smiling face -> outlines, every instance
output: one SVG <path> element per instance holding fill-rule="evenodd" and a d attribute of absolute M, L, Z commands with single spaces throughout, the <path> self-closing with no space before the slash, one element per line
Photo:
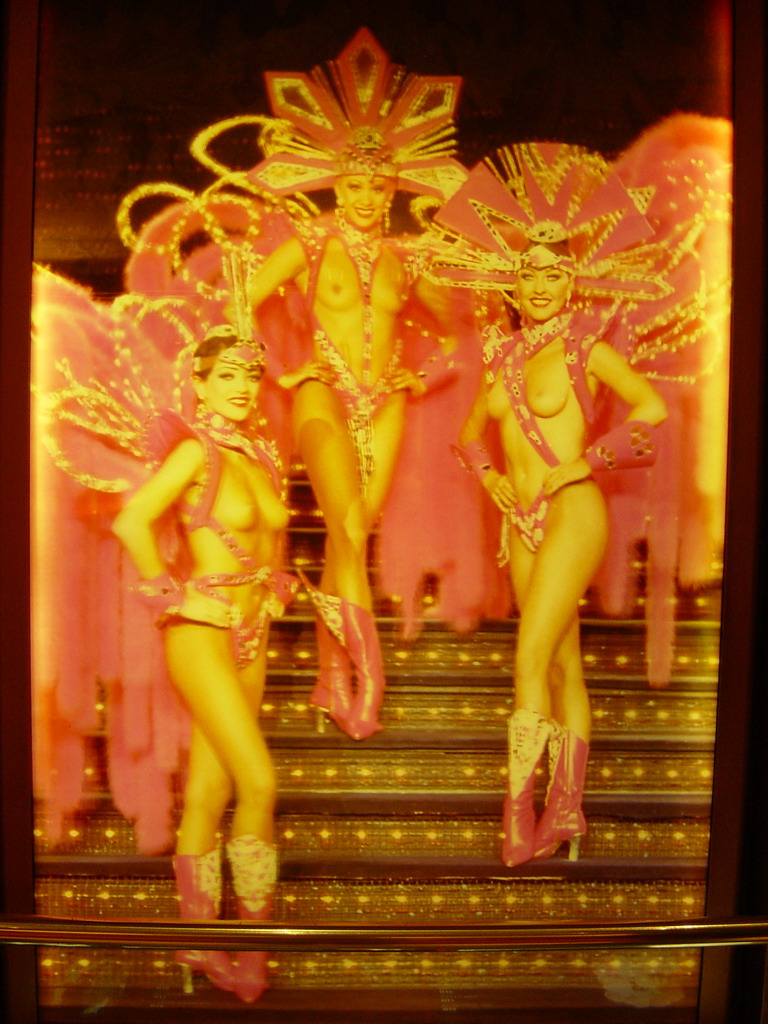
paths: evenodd
<path fill-rule="evenodd" d="M 525 264 L 516 274 L 516 293 L 520 310 L 523 315 L 537 322 L 543 322 L 559 314 L 569 300 L 573 275 L 554 264 L 547 267 L 536 267 Z"/>
<path fill-rule="evenodd" d="M 232 422 L 244 422 L 252 412 L 256 403 L 263 366 L 239 357 L 238 347 L 226 348 L 218 355 L 210 368 L 205 374 L 199 373 L 194 381 L 195 391 L 199 400 L 204 403 L 209 412 L 218 414 Z"/>
<path fill-rule="evenodd" d="M 335 188 L 337 204 L 349 224 L 361 231 L 371 231 L 380 225 L 394 194 L 396 186 L 396 179 L 382 175 L 367 176 L 362 174 L 341 175 L 336 181 Z"/>

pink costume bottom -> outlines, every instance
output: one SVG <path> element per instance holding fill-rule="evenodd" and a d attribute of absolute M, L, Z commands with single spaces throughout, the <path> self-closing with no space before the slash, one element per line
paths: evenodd
<path fill-rule="evenodd" d="M 193 578 L 188 582 L 198 591 L 220 601 L 231 609 L 230 631 L 232 636 L 233 654 L 237 667 L 244 667 L 255 660 L 270 618 L 282 614 L 285 605 L 292 595 L 296 585 L 295 580 L 286 573 L 276 573 L 267 566 L 259 569 L 237 573 L 222 573 Z M 269 592 L 254 620 L 245 622 L 241 607 L 227 599 L 217 588 L 243 585 L 268 585 Z M 195 621 L 176 615 L 170 617 L 162 625 L 169 625 L 176 621 Z"/>
<path fill-rule="evenodd" d="M 517 502 L 512 507 L 503 521 L 499 558 L 500 564 L 505 564 L 509 559 L 510 525 L 514 527 L 523 543 L 530 551 L 534 552 L 538 550 L 544 538 L 546 521 L 550 506 L 550 499 L 541 491 L 526 510 Z"/>
<path fill-rule="evenodd" d="M 334 372 L 334 380 L 330 386 L 340 399 L 344 410 L 347 426 L 357 454 L 361 480 L 364 486 L 373 469 L 373 435 L 372 420 L 378 410 L 392 394 L 391 376 L 400 364 L 399 350 L 393 354 L 383 373 L 371 385 L 358 379 L 324 330 L 316 329 L 314 333 L 315 343 L 324 360 Z"/>

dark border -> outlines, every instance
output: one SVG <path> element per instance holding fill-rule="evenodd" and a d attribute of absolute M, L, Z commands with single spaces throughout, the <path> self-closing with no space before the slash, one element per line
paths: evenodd
<path fill-rule="evenodd" d="M 764 11 L 754 0 L 734 0 L 736 162 L 735 295 L 729 485 L 720 706 L 717 741 L 708 914 L 766 913 L 768 888 L 764 863 L 768 826 L 764 815 L 768 794 L 764 757 L 768 699 L 764 629 L 767 595 L 768 546 L 761 532 L 767 503 L 761 453 L 766 450 L 764 337 L 765 319 L 765 244 Z M 4 123 L 0 236 L 0 466 L 0 565 L 3 569 L 0 599 L 0 910 L 24 915 L 33 911 L 33 881 L 28 604 L 29 578 L 28 339 L 37 36 L 37 5 L 27 0 L 6 0 L 2 21 Z M 759 1021 L 763 978 L 763 950 L 715 951 L 705 953 L 700 1006 L 700 1024 Z M 13 1024 L 36 1020 L 33 949 L 5 948 L 0 967 L 0 1018 Z"/>
<path fill-rule="evenodd" d="M 0 439 L 0 555 L 0 772 L 0 907 L 5 912 L 34 912 L 31 753 L 31 708 L 29 626 L 29 315 L 32 247 L 32 204 L 38 16 L 37 4 L 10 0 L 2 6 L 3 79 L 2 202 L 0 211 Z M 0 962 L 0 1019 L 11 1024 L 22 1024 L 36 1020 L 35 950 L 16 947 L 5 947 Z"/>
<path fill-rule="evenodd" d="M 765 16 L 763 4 L 734 0 L 734 18 L 734 290 L 728 488 L 720 677 L 707 900 L 707 914 L 760 914 L 768 905 L 768 887 L 764 856 L 768 825 L 763 819 L 768 793 L 765 760 L 765 724 L 768 719 L 766 629 L 768 548 L 763 526 L 766 522 L 766 476 L 763 457 L 768 447 L 766 428 L 766 323 L 765 100 Z M 699 1011 L 700 1024 L 760 1021 L 765 951 L 719 949 L 704 952 Z"/>

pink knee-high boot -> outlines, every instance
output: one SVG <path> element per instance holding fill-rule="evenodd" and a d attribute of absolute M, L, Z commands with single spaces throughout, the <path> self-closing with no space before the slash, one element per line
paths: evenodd
<path fill-rule="evenodd" d="M 379 638 L 372 613 L 358 605 L 342 600 L 340 604 L 345 646 L 355 670 L 356 680 L 356 690 L 346 722 L 349 735 L 356 739 L 365 739 L 383 728 L 378 719 L 378 712 L 382 704 L 385 687 L 385 679 Z"/>
<path fill-rule="evenodd" d="M 552 725 L 550 721 L 537 712 L 526 709 L 517 709 L 509 719 L 508 780 L 508 793 L 504 803 L 502 859 L 506 866 L 512 867 L 532 859 L 534 855 L 534 840 L 535 818 L 533 800 L 535 784 L 535 770 L 546 744 Z"/>
<path fill-rule="evenodd" d="M 582 809 L 582 804 L 589 750 L 587 742 L 569 729 L 558 728 L 550 741 L 550 780 L 545 809 L 537 826 L 534 840 L 536 857 L 547 857 L 552 855 L 563 842 L 570 841 L 569 859 L 574 860 L 578 858 L 580 840 L 587 830 L 587 824 Z"/>
<path fill-rule="evenodd" d="M 336 637 L 329 630 L 319 615 L 315 622 L 318 654 L 318 679 L 309 700 L 311 705 L 328 712 L 331 718 L 343 729 L 352 703 L 352 697 L 350 677 L 351 667 L 348 655 Z"/>
<path fill-rule="evenodd" d="M 276 846 L 252 835 L 242 835 L 231 840 L 227 845 L 227 853 L 230 863 L 234 888 L 237 898 L 238 916 L 240 920 L 265 920 L 271 916 L 272 898 L 277 876 Z M 240 951 L 237 960 L 235 983 L 235 990 L 240 998 L 247 1002 L 254 1002 L 268 986 L 267 951 Z"/>
<path fill-rule="evenodd" d="M 220 851 L 218 847 L 204 855 L 175 855 L 172 860 L 180 902 L 180 914 L 182 918 L 210 920 L 217 918 L 220 910 L 221 892 L 221 874 Z M 226 991 L 235 991 L 235 968 L 229 956 L 222 950 L 178 950 L 175 955 L 176 961 L 186 969 L 185 990 L 191 992 L 191 971 L 202 971 L 214 985 Z"/>
<path fill-rule="evenodd" d="M 378 721 L 378 711 L 382 703 L 385 683 L 380 644 L 372 613 L 348 600 L 324 593 L 313 586 L 302 576 L 303 581 L 319 615 L 330 634 L 354 669 L 356 684 L 354 694 L 345 687 L 340 688 L 339 707 L 337 713 L 331 715 L 339 726 L 353 739 L 364 739 L 383 728 Z M 340 706 L 346 701 L 347 693 L 351 699 L 347 709 Z"/>

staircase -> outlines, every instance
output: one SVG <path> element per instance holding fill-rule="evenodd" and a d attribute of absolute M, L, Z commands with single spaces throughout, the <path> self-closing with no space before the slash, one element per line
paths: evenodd
<path fill-rule="evenodd" d="M 582 609 L 582 645 L 595 716 L 585 804 L 589 827 L 578 862 L 557 856 L 507 870 L 499 860 L 501 806 L 505 784 L 506 721 L 512 707 L 515 621 L 486 622 L 477 633 L 461 637 L 430 618 L 417 642 L 402 642 L 393 609 L 382 601 L 377 609 L 388 681 L 382 732 L 361 743 L 350 740 L 307 705 L 316 667 L 313 618 L 305 594 L 272 629 L 263 720 L 277 766 L 280 792 L 277 827 L 281 867 L 273 917 L 290 925 L 336 923 L 428 924 L 661 920 L 701 916 L 704 908 L 717 677 L 719 594 L 715 590 L 679 600 L 676 669 L 669 689 L 651 691 L 645 683 L 641 607 L 626 621 L 601 618 L 588 595 Z M 40 951 L 39 1021 L 224 1021 L 246 1015 L 277 1022 L 380 1022 L 478 1024 L 514 1021 L 695 1021 L 700 956 L 696 950 L 390 951 L 274 953 L 271 989 L 251 1008 L 196 976 L 194 997 L 183 993 L 172 952 L 47 948 Z M 158 919 L 178 916 L 169 857 L 137 857 L 131 827 L 112 807 L 103 772 L 103 739 L 94 735 L 91 750 L 95 790 L 64 844 L 51 851 L 38 841 L 38 911 L 47 915 Z M 307 484 L 299 478 L 294 484 L 293 555 L 311 579 L 319 573 L 321 522 L 307 510 Z M 222 916 L 235 917 L 231 892 Z"/>

